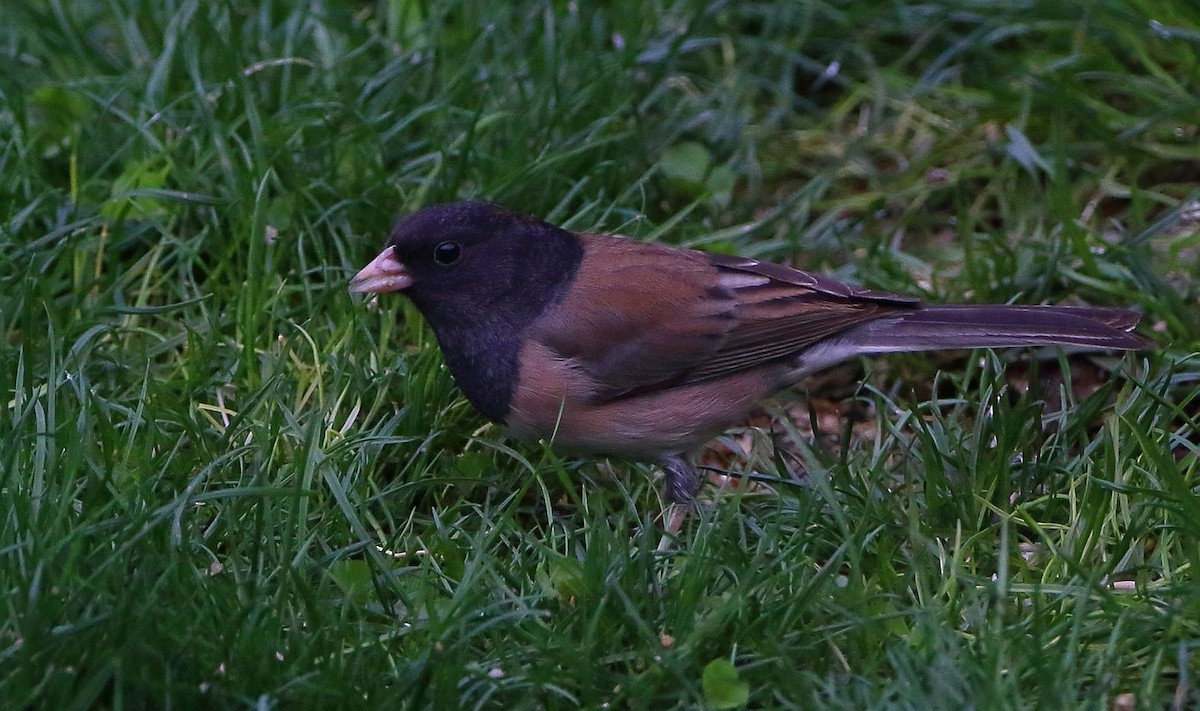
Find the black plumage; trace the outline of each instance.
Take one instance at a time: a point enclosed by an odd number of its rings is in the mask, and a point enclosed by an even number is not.
[[[405,292],[428,320],[457,384],[476,408],[520,437],[549,439],[565,450],[609,454],[660,462],[666,471],[668,498],[689,501],[700,483],[685,454],[745,416],[759,400],[818,370],[855,356],[906,351],[1048,345],[1121,350],[1147,349],[1151,342],[1132,332],[1140,317],[1130,310],[1091,306],[927,305],[909,297],[864,289],[777,264],[634,241],[610,235],[576,234],[489,203],[459,202],[422,209],[398,223],[382,253],[352,279],[352,292]]]

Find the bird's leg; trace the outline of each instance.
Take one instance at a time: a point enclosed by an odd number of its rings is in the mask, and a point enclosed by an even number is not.
[[[694,467],[683,454],[675,454],[667,457],[663,462],[663,469],[665,477],[664,488],[667,502],[673,504],[690,505],[694,500],[701,487],[701,480]]]
[[[662,463],[664,475],[664,493],[668,505],[664,513],[666,536],[664,536],[658,547],[661,552],[669,546],[669,539],[678,533],[689,510],[692,506],[701,486],[701,480],[694,467],[683,454],[677,454],[667,457]]]

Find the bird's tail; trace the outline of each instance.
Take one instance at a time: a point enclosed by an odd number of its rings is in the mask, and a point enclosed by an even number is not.
[[[785,379],[793,382],[846,359],[864,355],[955,349],[994,348],[1033,346],[1063,346],[1081,350],[1138,350],[1150,348],[1153,343],[1132,331],[1140,319],[1139,313],[1119,308],[1076,306],[977,305],[930,305],[892,314],[861,324],[814,344],[802,352]]]
[[[1120,308],[1076,306],[977,305],[929,305],[911,312],[883,318],[854,328],[843,334],[845,344],[862,354],[948,349],[994,348],[1049,345],[1074,346],[1089,350],[1136,350],[1148,348],[1152,342],[1131,331],[1141,318],[1139,313]]]

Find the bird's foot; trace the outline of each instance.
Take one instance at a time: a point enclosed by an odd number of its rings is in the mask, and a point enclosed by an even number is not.
[[[669,549],[671,541],[677,536],[688,513],[694,505],[696,496],[701,486],[701,479],[692,464],[682,455],[672,455],[663,461],[664,483],[664,492],[667,505],[663,512],[665,534],[656,549],[661,552]]]

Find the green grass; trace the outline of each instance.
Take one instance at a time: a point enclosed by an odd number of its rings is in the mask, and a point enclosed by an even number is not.
[[[562,3],[113,1],[7,4],[0,32],[0,680],[0,697],[14,708],[193,706],[673,707],[747,699],[756,707],[1188,707],[1200,703],[1200,393],[1200,123],[1200,10],[1184,0],[1021,2]],[[771,410],[773,436],[734,431],[723,446],[754,445],[728,466],[797,483],[710,493],[668,553],[658,553],[657,491],[647,466],[559,458],[485,424],[457,394],[419,317],[399,298],[368,307],[345,293],[348,276],[378,250],[395,216],[432,202],[479,195],[564,224],[780,260],[937,301],[1085,302],[1139,307],[1159,350],[1122,359],[1016,355],[876,360],[822,380]]]

